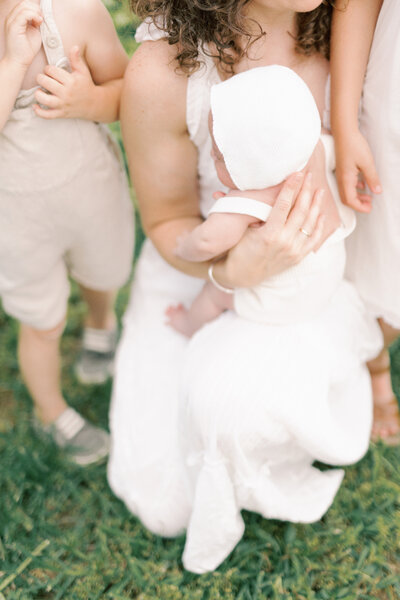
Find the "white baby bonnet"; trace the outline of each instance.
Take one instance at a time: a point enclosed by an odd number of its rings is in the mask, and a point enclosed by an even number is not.
[[[319,112],[314,99],[307,85],[292,69],[278,65],[256,67],[211,87],[211,108],[213,119],[213,135],[219,150],[223,154],[228,172],[239,190],[263,189],[280,183],[292,173],[305,167],[319,139],[321,131],[321,122]]]

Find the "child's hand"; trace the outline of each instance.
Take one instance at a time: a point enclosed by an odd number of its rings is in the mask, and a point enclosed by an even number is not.
[[[61,68],[55,66],[49,65],[45,68],[44,74],[39,74],[37,78],[38,84],[48,92],[38,89],[35,94],[36,100],[42,105],[49,108],[43,108],[37,105],[34,105],[35,114],[45,119],[68,118],[88,118],[91,101],[92,96],[96,87],[92,79],[89,69],[81,57],[78,45],[71,48],[70,59],[72,72],[70,73]]]
[[[33,1],[29,0],[24,0],[15,6],[8,16],[5,22],[5,35],[6,45],[4,59],[10,61],[19,65],[25,69],[29,67],[39,50],[42,44],[41,36],[39,28],[43,20],[39,5]]]
[[[336,173],[340,195],[343,203],[360,212],[369,213],[372,208],[372,202],[371,197],[366,190],[366,184],[373,193],[378,194],[381,192],[381,187],[371,151],[367,142],[360,132],[357,130],[340,137],[340,139],[336,139]]]

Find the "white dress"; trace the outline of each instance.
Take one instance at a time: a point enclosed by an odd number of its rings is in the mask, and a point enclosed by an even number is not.
[[[384,0],[374,37],[364,86],[361,117],[361,127],[372,149],[383,188],[383,193],[373,198],[373,209],[369,215],[359,214],[357,218],[357,229],[348,244],[348,276],[355,284],[361,296],[375,317],[382,317],[390,325],[400,329],[400,201],[399,184],[400,160],[400,0]]]
[[[338,469],[321,472],[312,466],[314,459],[341,465],[358,461],[368,449],[372,402],[369,377],[364,362],[379,351],[381,343],[380,329],[365,316],[364,307],[351,284],[343,281],[328,306],[317,317],[305,322],[283,326],[254,323],[229,312],[204,327],[189,341],[166,325],[164,311],[170,304],[191,303],[204,282],[187,276],[170,267],[147,239],[137,265],[130,303],[125,315],[123,334],[118,351],[110,419],[112,446],[108,472],[111,488],[152,532],[165,536],[174,536],[187,529],[187,537],[183,560],[186,569],[199,573],[214,569],[226,558],[243,534],[242,509],[255,511],[268,518],[305,522],[317,521],[330,506],[342,480],[343,471]],[[213,61],[205,59],[205,66],[189,78],[187,96],[187,124],[191,138],[198,149],[198,167],[202,212],[206,215],[212,203],[212,192],[220,187],[210,155],[210,143],[207,124],[210,86],[219,80]],[[139,31],[139,41],[150,38],[145,25]]]

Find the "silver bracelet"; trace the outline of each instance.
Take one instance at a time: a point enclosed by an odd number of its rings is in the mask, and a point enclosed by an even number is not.
[[[218,283],[215,278],[213,272],[214,263],[212,264],[211,264],[208,270],[208,276],[211,283],[219,290],[227,294],[233,294],[235,290],[231,288],[227,288]]]

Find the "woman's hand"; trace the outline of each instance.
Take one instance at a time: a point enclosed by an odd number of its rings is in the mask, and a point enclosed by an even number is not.
[[[215,264],[213,271],[215,279],[225,287],[250,287],[293,266],[299,262],[309,253],[318,249],[324,240],[323,236],[324,216],[320,214],[323,190],[312,191],[311,174],[297,173],[289,177],[281,189],[276,202],[265,224],[257,228],[249,228],[239,243],[228,254],[226,258]]]

